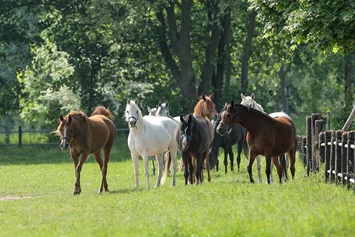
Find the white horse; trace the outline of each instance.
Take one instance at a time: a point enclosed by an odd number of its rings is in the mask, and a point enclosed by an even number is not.
[[[146,179],[147,188],[150,188],[148,165],[148,157],[155,155],[158,163],[158,175],[155,187],[159,187],[161,183],[162,172],[164,168],[162,158],[164,152],[169,151],[170,152],[173,164],[173,175],[172,186],[176,186],[176,172],[177,160],[176,162],[177,148],[174,136],[175,130],[177,129],[178,123],[173,119],[166,117],[144,116],[143,118],[141,111],[138,106],[138,100],[128,100],[126,107],[125,118],[128,123],[130,130],[128,138],[128,146],[131,152],[131,157],[134,165],[135,181],[135,187],[139,189],[139,172],[138,159],[140,155],[143,159],[144,165],[144,171]]]
[[[250,107],[265,113],[263,107],[255,101],[255,94],[253,93],[252,92],[251,96],[244,96],[241,92],[241,99],[242,99],[241,103],[242,105]],[[260,162],[260,158],[259,154],[256,158],[257,164],[258,178],[258,182],[260,183],[262,182],[261,167]],[[291,120],[292,120],[286,113],[282,112],[275,112],[268,115],[273,118],[280,117],[286,117]],[[272,172],[271,175],[270,179],[273,180],[272,177]],[[273,165],[271,162],[271,167],[272,169]],[[286,163],[288,160],[289,159],[286,159]]]

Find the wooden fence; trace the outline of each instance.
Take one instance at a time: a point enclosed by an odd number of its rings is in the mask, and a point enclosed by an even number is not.
[[[59,138],[52,134],[52,130],[23,130],[21,126],[19,126],[18,130],[14,131],[0,132],[0,146],[16,146],[16,145],[20,147],[24,145],[58,145],[59,143]],[[123,132],[127,132],[128,134],[128,128],[119,128],[115,130],[118,132],[116,133]]]
[[[354,163],[355,165],[355,131],[351,131],[337,130],[325,130],[325,119],[318,113],[316,113],[306,117],[306,129],[307,131],[306,136],[298,136],[298,149],[307,170],[307,175],[320,171],[321,164],[324,164],[324,169],[325,181],[333,183],[346,185],[349,190],[352,184],[354,184],[355,176]],[[352,186],[355,192],[355,185]]]

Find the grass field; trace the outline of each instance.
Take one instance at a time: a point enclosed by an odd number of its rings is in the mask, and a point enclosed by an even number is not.
[[[299,159],[297,163],[296,178],[283,185],[276,183],[270,185],[262,184],[250,184],[246,168],[247,160],[243,158],[240,172],[212,172],[212,183],[205,182],[201,185],[184,185],[183,173],[178,173],[176,187],[170,187],[171,176],[164,185],[156,189],[146,189],[142,161],[140,160],[140,176],[141,188],[135,191],[134,187],[133,167],[124,137],[117,141],[113,150],[108,170],[108,181],[110,193],[97,194],[101,178],[99,169],[92,156],[83,167],[81,175],[82,192],[80,196],[72,195],[74,180],[74,168],[69,155],[69,151],[61,151],[56,147],[7,147],[0,147],[0,236],[352,236],[355,226],[354,193],[343,187],[324,183],[322,173],[307,177]],[[155,175],[150,179],[153,185],[157,179]],[[262,166],[266,165],[262,158]]]

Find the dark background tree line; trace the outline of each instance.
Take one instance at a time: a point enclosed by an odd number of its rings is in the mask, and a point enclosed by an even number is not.
[[[259,0],[242,1],[214,0],[177,0],[111,0],[107,1],[89,0],[80,1],[72,0],[44,1],[32,0],[12,1],[1,1],[0,18],[0,105],[1,126],[6,130],[12,129],[17,122],[23,121],[35,127],[52,129],[56,126],[58,115],[77,109],[90,113],[96,105],[101,104],[110,108],[115,113],[117,125],[125,126],[122,117],[126,99],[138,98],[144,113],[147,105],[153,108],[161,99],[169,102],[172,115],[191,113],[199,95],[214,93],[217,110],[221,109],[226,101],[240,101],[240,93],[248,94],[255,93],[256,99],[264,108],[266,112],[286,111],[287,100],[291,116],[296,120],[305,121],[305,116],[314,112],[331,113],[333,128],[341,128],[352,108],[354,56],[355,6],[354,1],[311,2],[287,0],[283,1],[272,0],[267,2]],[[286,99],[286,88],[291,88],[291,96]]]

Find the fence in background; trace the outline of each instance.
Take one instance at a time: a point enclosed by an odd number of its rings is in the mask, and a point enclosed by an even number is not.
[[[355,145],[355,131],[343,131],[347,129],[345,125],[343,130],[324,130],[326,121],[319,113],[316,113],[306,117],[306,136],[299,136],[298,139],[299,152],[307,169],[307,174],[308,174],[320,171],[320,166],[324,163],[324,167],[325,182],[327,182],[346,185],[349,190],[352,184],[355,192],[355,185],[353,185],[355,180],[355,151],[354,153]]]
[[[22,130],[22,126],[19,126],[18,130],[14,131],[0,132],[0,146],[18,146],[20,147],[24,145],[28,146],[29,145],[58,145],[59,143],[59,138],[55,135],[54,135],[52,130]],[[128,128],[117,128],[117,133],[123,132],[127,132],[128,134]]]

